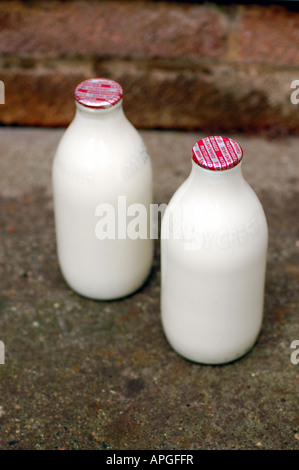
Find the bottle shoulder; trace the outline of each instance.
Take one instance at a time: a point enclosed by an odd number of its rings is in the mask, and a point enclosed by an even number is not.
[[[266,232],[267,230],[267,224],[265,214],[261,203],[258,197],[250,185],[243,178],[239,178],[234,184],[222,185],[201,183],[193,179],[191,174],[177,190],[170,200],[165,213],[167,217],[175,217],[175,219],[184,219],[184,224],[194,225],[195,221],[197,225],[204,227],[208,230],[229,230],[243,225],[247,226],[252,220],[257,220]]]
[[[249,184],[241,175],[234,180],[222,181],[219,177],[219,181],[206,180],[196,180],[191,172],[187,178],[177,189],[173,194],[169,202],[169,206],[176,204],[193,204],[197,206],[205,205],[206,206],[210,205],[214,207],[218,205],[223,206],[233,204],[241,205],[247,201],[251,201],[252,203],[261,204],[257,195],[253,188]]]
[[[130,122],[123,116],[117,119],[110,119],[104,122],[97,122],[93,120],[81,119],[75,118],[66,129],[63,134],[57,147],[54,160],[61,160],[66,164],[79,164],[83,165],[90,164],[92,159],[97,163],[101,160],[101,165],[117,163],[125,163],[135,159],[141,162],[146,160],[150,160],[147,149],[140,134]]]
[[[68,127],[65,130],[59,143],[57,150],[59,152],[65,151],[80,152],[93,141],[102,146],[103,150],[108,149],[111,147],[122,146],[123,152],[127,146],[141,145],[142,139],[139,133],[132,124],[128,121],[126,117],[122,116],[123,117],[115,119],[111,118],[100,122],[93,119],[81,118],[75,117]]]
[[[90,185],[95,184],[106,185],[109,181],[111,186],[120,185],[126,187],[134,182],[143,181],[146,187],[152,178],[152,169],[151,160],[143,140],[138,131],[127,121],[125,126],[120,126],[116,123],[107,125],[105,132],[102,126],[92,123],[88,126],[85,120],[82,128],[82,121],[75,119],[65,131],[58,145],[53,162],[53,177],[62,181],[69,179],[77,183],[86,182]]]

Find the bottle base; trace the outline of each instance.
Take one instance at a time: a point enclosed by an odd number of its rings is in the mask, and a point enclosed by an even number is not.
[[[145,285],[151,273],[152,267],[151,265],[146,273],[139,282],[131,283],[131,285],[117,289],[116,288],[112,289],[110,285],[110,292],[108,292],[108,289],[104,291],[103,289],[99,290],[91,290],[89,285],[84,288],[76,286],[74,283],[68,281],[67,277],[63,273],[61,269],[62,276],[65,282],[72,291],[84,298],[97,301],[110,301],[119,300],[130,296],[134,294]]]
[[[209,365],[213,366],[230,364],[236,361],[241,359],[248,354],[253,349],[258,337],[258,334],[254,341],[242,349],[237,350],[239,351],[222,352],[218,352],[216,355],[215,352],[211,353],[207,353],[202,352],[201,354],[193,354],[189,352],[184,351],[179,348],[173,346],[166,337],[168,343],[173,350],[180,356],[186,360],[200,365]]]

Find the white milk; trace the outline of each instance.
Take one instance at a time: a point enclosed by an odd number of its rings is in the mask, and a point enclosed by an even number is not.
[[[221,138],[217,141],[212,139],[214,149],[210,147],[210,140],[201,141],[193,148],[192,171],[188,178],[177,191],[172,198],[162,220],[161,261],[162,266],[161,305],[162,324],[168,341],[179,354],[195,362],[213,364],[230,362],[245,354],[253,345],[257,338],[262,324],[265,274],[268,236],[267,225],[263,209],[256,195],[244,179],[241,170],[242,150],[234,143],[236,151],[233,157],[226,155],[227,148],[222,149],[225,159],[221,153]],[[226,143],[233,154],[232,141],[227,138]],[[204,144],[202,155],[199,149]]]
[[[146,148],[140,135],[127,119],[122,109],[122,88],[111,80],[95,79],[84,82],[78,86],[75,93],[77,110],[73,121],[64,133],[57,149],[53,164],[53,190],[58,258],[62,273],[66,281],[73,290],[84,296],[96,299],[113,299],[122,297],[132,293],[144,283],[151,269],[153,254],[153,241],[148,237],[144,239],[128,239],[126,232],[127,224],[133,217],[126,218],[125,208],[118,212],[119,200],[126,203],[126,207],[136,203],[143,204],[148,210],[152,200],[152,167]],[[109,216],[115,210],[115,238],[113,239],[113,225],[103,226],[102,222]]]

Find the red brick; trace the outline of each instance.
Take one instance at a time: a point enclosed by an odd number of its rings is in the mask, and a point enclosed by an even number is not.
[[[27,5],[16,2],[3,1],[0,7],[0,53],[36,57],[66,57],[83,56],[141,58],[173,58],[182,57],[192,59],[201,57],[218,58],[224,53],[227,30],[227,18],[214,8],[200,5],[179,5],[163,3],[140,2],[41,2]]]
[[[39,70],[35,71],[31,70],[26,71],[22,70],[0,70],[0,76],[5,85],[5,104],[0,106],[0,122],[6,124],[15,124],[28,126],[64,126],[69,123],[74,114],[75,108],[73,97],[75,86],[87,77],[75,72],[66,72],[51,70]]]
[[[134,65],[130,62],[107,61],[98,66],[93,76],[106,76],[120,82],[124,90],[124,108],[128,117],[136,127],[143,128],[187,129],[201,129],[211,133],[240,131],[257,132],[270,129],[277,131],[299,133],[299,119],[298,106],[291,103],[291,83],[296,77],[296,73],[289,71],[265,71],[256,67],[208,64],[192,69],[171,70],[164,69],[159,65],[152,63]],[[0,122],[7,124],[54,126],[65,126],[72,120],[75,110],[73,92],[79,82],[91,76],[86,73],[76,71],[73,65],[68,70],[0,70],[0,75],[6,86],[6,105],[0,105]]]
[[[220,132],[256,132],[267,131],[283,133],[288,132],[299,133],[299,118],[298,107],[290,102],[291,91],[290,84],[296,75],[292,72],[283,72],[263,71],[248,67],[242,68],[225,65],[216,66],[212,64],[192,71],[184,70],[174,72],[157,70],[152,70],[151,73],[125,74],[121,77],[126,85],[126,111],[128,116],[136,126],[147,128],[183,129],[201,129],[211,133]]]
[[[238,29],[234,33],[234,39],[235,45],[238,51],[237,59],[243,62],[250,63],[255,63],[272,64],[278,66],[291,65],[299,65],[299,12],[290,10],[281,6],[252,6],[242,8]]]

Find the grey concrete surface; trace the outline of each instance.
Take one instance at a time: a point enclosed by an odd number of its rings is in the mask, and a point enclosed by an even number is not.
[[[68,288],[60,273],[56,255],[51,186],[51,162],[63,130],[1,128],[0,136],[0,338],[5,344],[5,364],[0,364],[0,449],[287,449],[299,449],[299,409],[298,405],[299,365],[291,363],[292,342],[299,339],[298,294],[299,269],[298,264],[299,238],[298,230],[299,138],[291,137],[269,141],[259,137],[233,136],[244,149],[244,175],[259,196],[267,216],[270,234],[265,302],[265,313],[262,331],[254,348],[241,360],[222,366],[206,366],[192,363],[177,355],[169,346],[162,331],[159,308],[160,280],[159,242],[157,242],[153,270],[146,284],[136,293],[121,301],[99,302],[79,297]],[[143,136],[152,157],[155,181],[155,202],[166,202],[190,171],[190,148],[202,135],[194,133],[143,131]]]

